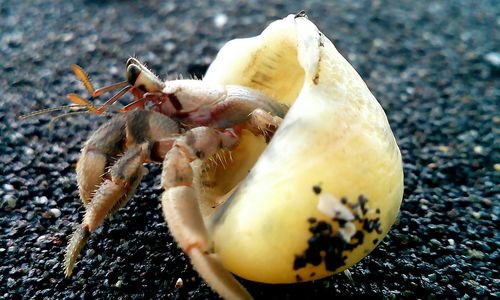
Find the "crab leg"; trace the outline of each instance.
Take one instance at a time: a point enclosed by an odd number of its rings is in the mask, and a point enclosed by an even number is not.
[[[207,283],[225,299],[251,299],[250,295],[242,285],[234,278],[232,274],[223,267],[216,255],[211,253],[211,242],[200,211],[196,194],[193,184],[193,172],[190,163],[196,159],[202,159],[209,158],[222,148],[230,149],[237,145],[238,139],[231,131],[220,131],[207,127],[198,127],[189,131],[175,142],[172,148],[167,154],[163,163],[162,185],[165,190],[162,196],[162,208],[171,233],[175,238],[182,249],[190,258],[194,267]]]
[[[107,179],[102,183],[89,204],[86,208],[86,212],[82,223],[74,232],[68,245],[65,257],[65,274],[68,278],[71,275],[74,264],[79,253],[85,244],[92,232],[104,221],[105,217],[111,214],[125,204],[133,194],[141,179],[143,174],[143,163],[144,159],[143,154],[147,143],[138,147],[128,150],[123,157],[118,160],[111,170],[111,179]]]
[[[262,135],[266,138],[266,143],[268,143],[280,125],[283,119],[278,116],[274,116],[267,112],[261,109],[256,109],[249,115],[249,119],[246,128],[250,130],[253,134],[258,135]]]
[[[93,133],[84,146],[76,168],[77,174],[77,181],[81,200],[86,206],[90,203],[92,196],[103,180],[102,176],[105,174],[105,170],[109,165],[113,158],[122,153],[124,149],[126,119],[123,115],[119,115],[110,121],[104,124],[97,130]]]
[[[244,128],[248,129],[256,135],[264,135],[268,141],[273,133],[278,127],[289,108],[287,105],[277,102],[271,98],[255,90],[237,86],[226,86],[226,92],[224,100],[216,102],[211,108],[192,112],[181,121],[187,124],[191,124],[207,126],[215,128],[233,128],[237,129]]]
[[[80,197],[87,206],[91,200],[93,195],[103,180],[106,175],[105,169],[126,149],[147,141],[161,140],[174,134],[179,134],[180,130],[178,124],[169,118],[159,113],[141,110],[138,110],[118,115],[110,121],[104,124],[92,134],[84,146],[79,160],[77,166],[77,180],[79,188]]]
[[[100,127],[90,138],[82,150],[82,154],[77,166],[77,179],[81,198],[86,206],[86,212],[82,224],[78,226],[71,238],[66,251],[65,260],[65,276],[70,276],[77,257],[92,232],[102,223],[105,218],[113,213],[121,207],[131,198],[143,175],[143,164],[150,161],[162,162],[165,153],[172,147],[174,139],[172,135],[179,134],[179,128],[176,122],[161,114],[148,111],[139,110],[120,115]],[[124,155],[111,167],[109,174],[105,171],[110,162],[114,160],[126,148]]]

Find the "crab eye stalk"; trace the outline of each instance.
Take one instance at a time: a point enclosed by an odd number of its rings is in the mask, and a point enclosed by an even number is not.
[[[126,67],[127,67],[132,64],[138,65],[138,66],[142,64],[136,59],[132,57],[128,59],[126,63]]]
[[[126,75],[128,83],[133,86],[136,87],[145,92],[157,92],[162,90],[162,82],[149,70],[141,64],[136,60],[131,58],[127,62],[127,71]]]
[[[128,65],[130,58],[128,62],[127,60],[127,71],[126,76],[129,84],[133,86],[135,86],[136,83],[138,78],[142,71],[140,67],[134,64]]]

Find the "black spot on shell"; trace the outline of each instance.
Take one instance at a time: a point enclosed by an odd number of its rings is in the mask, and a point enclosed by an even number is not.
[[[314,193],[318,195],[320,194],[322,190],[320,186],[318,185],[314,185],[312,188]]]
[[[297,255],[294,261],[294,264],[293,269],[296,270],[297,270],[306,266],[307,262],[306,262],[305,258],[298,256]]]
[[[363,229],[369,233],[375,231],[379,234],[383,233],[382,232],[380,220],[379,218],[374,218],[376,219],[365,219],[364,218]]]
[[[318,73],[314,76],[313,81],[314,85],[317,85],[319,82],[319,73]]]
[[[360,230],[358,230],[351,239],[351,241],[354,241],[354,243],[351,243],[352,248],[350,247],[349,246],[349,250],[352,250],[358,246],[362,244],[363,244],[364,240],[364,232]]]
[[[349,253],[364,243],[366,235],[374,231],[380,234],[382,232],[380,218],[370,218],[368,213],[368,199],[361,194],[355,203],[349,203],[346,198],[341,198],[341,203],[351,210],[354,216],[353,223],[362,228],[356,232],[347,242],[342,235],[335,230],[330,222],[320,221],[312,217],[307,219],[311,235],[307,242],[308,246],[302,254],[296,255],[292,269],[297,270],[305,267],[309,264],[317,266],[324,262],[327,271],[334,271],[345,265]],[[337,223],[340,228],[344,228],[348,221],[333,217],[332,222]],[[374,239],[374,244],[378,244],[378,239]],[[378,213],[381,211],[377,209]]]
[[[360,195],[358,199],[358,202],[362,211],[363,214],[366,214],[367,213],[366,202],[367,204],[367,199],[362,195]]]

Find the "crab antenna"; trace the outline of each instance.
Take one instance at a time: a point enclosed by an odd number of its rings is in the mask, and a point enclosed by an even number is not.
[[[77,78],[82,82],[84,86],[91,95],[95,92],[95,89],[92,84],[87,73],[79,66],[75,64],[71,64],[71,67]]]
[[[100,88],[96,90],[92,93],[92,97],[96,98],[105,93],[109,91],[124,87],[128,85],[128,81],[124,81],[117,83],[106,86],[102,88]]]
[[[70,100],[78,105],[82,105],[88,109],[88,111],[95,113],[97,112],[97,108],[91,103],[89,101],[82,98],[78,95],[73,93],[71,93],[67,95],[68,99],[70,99]]]
[[[125,87],[112,97],[108,100],[94,112],[98,115],[102,114],[106,108],[113,104],[115,102],[125,94],[133,87],[129,85]]]
[[[57,111],[68,109],[78,108],[82,108],[86,107],[84,105],[76,104],[71,104],[73,105],[68,105],[56,107],[42,109],[23,115],[19,116],[20,121],[21,120],[26,120],[40,115],[47,114],[52,112]]]
[[[55,117],[51,119],[48,125],[48,129],[51,130],[55,127],[54,126],[55,122],[63,118],[64,118],[75,115],[85,114],[89,114],[92,112],[86,111],[76,111],[74,112],[70,112],[55,116]]]

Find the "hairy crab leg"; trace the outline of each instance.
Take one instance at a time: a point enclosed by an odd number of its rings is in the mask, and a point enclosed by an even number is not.
[[[190,163],[197,159],[208,159],[222,149],[230,150],[238,144],[238,137],[230,130],[221,131],[210,127],[195,127],[176,140],[172,148],[166,155],[163,164],[162,179],[162,186],[165,190],[161,200],[165,219],[172,234],[182,249],[190,258],[193,266],[208,284],[220,295],[226,299],[253,299],[247,291],[221,263],[217,255],[212,252],[211,240],[202,216],[197,196],[198,192],[193,185],[193,170]],[[244,117],[240,117],[238,121],[244,121],[235,127],[246,128],[256,135],[264,135],[267,141],[272,136],[283,120],[280,116],[274,116],[261,109],[255,109]],[[233,107],[238,108],[237,104]]]
[[[65,257],[65,274],[68,278],[71,275],[76,259],[92,232],[103,222],[106,217],[111,214],[126,203],[134,193],[143,175],[143,160],[142,154],[147,143],[143,145],[126,151],[125,155],[121,157],[111,169],[111,179],[107,179],[102,183],[89,204],[86,208],[85,215],[81,225],[77,228],[72,236],[68,245]]]
[[[238,137],[230,131],[221,131],[208,127],[197,127],[187,132],[175,142],[172,148],[167,154],[163,163],[162,186],[165,190],[162,196],[162,206],[165,218],[171,233],[174,237],[183,251],[189,256],[194,267],[207,283],[225,299],[251,299],[250,295],[246,290],[234,277],[231,273],[224,268],[218,259],[216,254],[211,253],[211,241],[201,214],[195,189],[193,185],[193,171],[190,164],[193,160],[209,158],[221,149],[232,149],[238,142]]]
[[[255,109],[249,116],[248,124],[247,127],[253,134],[258,135],[263,135],[266,140],[267,144],[273,136],[275,132],[281,124],[283,119],[281,117],[275,116],[261,109]]]
[[[65,257],[65,276],[70,276],[79,253],[93,231],[102,223],[104,219],[124,205],[133,194],[142,177],[144,163],[152,161],[161,162],[166,152],[172,147],[174,136],[179,134],[180,130],[176,122],[161,114],[149,111],[138,110],[125,114],[121,114],[99,128],[89,139],[82,150],[82,154],[77,166],[77,180],[81,197],[86,207],[86,212],[82,224],[77,227],[68,244]],[[122,152],[127,149],[124,154],[111,168],[109,174],[105,171],[108,166]]]
[[[106,169],[114,158],[124,151],[126,135],[126,120],[125,115],[118,115],[110,121],[99,127],[89,138],[82,149],[82,153],[76,166],[77,180],[80,197],[85,206],[89,204],[93,195],[103,180],[103,176],[106,172]]]

